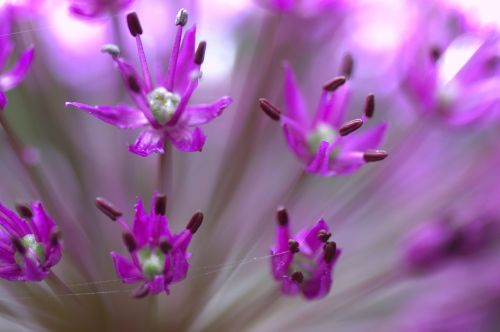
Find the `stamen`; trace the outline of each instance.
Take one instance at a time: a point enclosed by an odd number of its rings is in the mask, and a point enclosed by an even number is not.
[[[149,293],[149,286],[145,285],[142,285],[135,290],[133,291],[132,295],[133,297],[138,299],[146,297]]]
[[[143,31],[142,27],[139,20],[138,16],[136,12],[132,12],[127,15],[126,20],[127,18],[127,24],[130,32],[133,37],[135,37],[138,35],[142,35]]]
[[[101,52],[106,53],[112,56],[113,57],[118,57],[120,54],[120,50],[118,46],[114,44],[106,44],[102,46],[101,51]]]
[[[375,98],[374,94],[369,94],[366,98],[365,105],[364,114],[369,118],[373,117],[375,109]]]
[[[288,242],[289,251],[293,254],[297,253],[301,250],[299,248],[299,244],[296,240],[290,239]]]
[[[33,214],[31,210],[27,205],[20,203],[16,203],[15,206],[15,208],[17,212],[21,218],[26,219],[31,219],[33,216]]]
[[[320,230],[317,235],[317,238],[321,241],[325,243],[328,241],[332,234],[331,233],[326,231],[327,230]]]
[[[57,230],[53,230],[50,235],[50,244],[53,248],[54,247],[58,246],[61,235],[61,233],[60,231],[56,229]]]
[[[127,77],[127,83],[130,90],[136,93],[140,93],[141,92],[141,88],[139,83],[136,77],[131,75]]]
[[[171,244],[166,240],[162,240],[159,244],[159,247],[163,254],[167,255],[172,248]]]
[[[352,56],[352,54],[348,53],[346,54],[345,54],[342,60],[341,69],[341,73],[348,79],[352,77],[354,66],[354,60]]]
[[[435,61],[439,60],[442,54],[442,52],[440,48],[436,46],[434,46],[430,48],[430,55],[432,60]]]
[[[297,271],[291,274],[291,279],[297,283],[301,284],[303,282],[304,278],[303,273],[299,271]]]
[[[287,210],[283,207],[279,207],[277,211],[277,220],[279,225],[282,226],[286,226],[288,223],[289,219]]]
[[[340,86],[344,85],[346,81],[346,77],[342,76],[341,76],[333,79],[325,84],[324,84],[323,88],[324,90],[329,92],[333,92],[339,88]]]
[[[108,217],[112,220],[115,221],[120,217],[124,214],[123,213],[116,209],[113,205],[103,198],[99,197],[97,198],[96,199],[96,205],[99,210]]]
[[[23,244],[21,240],[22,239],[16,238],[18,237],[15,237],[11,238],[12,245],[14,246],[14,249],[22,255],[24,256],[26,253],[26,248]]]
[[[163,194],[156,196],[155,209],[155,214],[158,215],[164,215],[166,214],[167,200],[167,196]]]
[[[196,212],[192,217],[188,224],[186,228],[193,234],[195,234],[200,226],[201,226],[204,216],[202,212]]]
[[[275,121],[279,121],[281,116],[280,117],[281,113],[280,110],[269,102],[268,100],[264,98],[260,98],[259,101],[259,105],[262,111],[267,115],[273,120]]]
[[[324,245],[324,258],[325,262],[329,264],[330,263],[332,262],[335,256],[336,252],[336,247],[337,247],[336,243],[332,241],[333,242],[329,242]]]
[[[195,64],[199,65],[200,66],[203,64],[205,57],[207,43],[205,41],[201,41],[198,45],[197,49],[196,50],[194,59]]]
[[[123,239],[124,243],[127,248],[129,252],[133,252],[137,250],[137,244],[134,237],[131,233],[127,232],[123,233]]]
[[[366,162],[375,162],[383,160],[388,156],[387,152],[383,150],[369,150],[364,153],[363,158],[365,161]]]
[[[361,119],[355,119],[350,121],[349,121],[341,126],[339,130],[340,135],[342,136],[346,136],[351,133],[355,131],[360,128],[363,124],[363,120]]]
[[[188,13],[186,9],[183,8],[179,10],[179,11],[177,14],[175,24],[177,26],[184,26],[187,24],[188,20]]]

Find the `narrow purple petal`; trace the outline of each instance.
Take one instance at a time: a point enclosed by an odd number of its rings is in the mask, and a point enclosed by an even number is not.
[[[149,240],[150,234],[151,233],[149,219],[148,214],[147,214],[143,203],[141,199],[137,197],[137,202],[135,206],[135,214],[132,228],[135,239],[139,248],[140,248],[147,244]]]
[[[3,110],[6,106],[8,102],[6,95],[1,91],[0,92],[0,111],[4,111]]]
[[[295,76],[290,66],[286,63],[284,66],[285,74],[284,90],[285,94],[285,101],[289,116],[294,120],[306,127],[309,126],[310,122],[309,116],[307,112],[305,102],[303,97],[297,84]]]
[[[29,48],[22,54],[18,61],[11,70],[4,74],[0,76],[0,90],[6,91],[11,89],[15,87],[23,81],[27,74],[33,60],[35,51],[34,48]]]
[[[343,139],[342,146],[343,151],[359,151],[363,152],[370,149],[375,149],[379,147],[383,140],[385,136],[388,126],[385,122],[377,126],[360,133],[357,132],[347,136]]]
[[[56,228],[56,224],[54,222],[46,213],[41,203],[40,202],[36,202],[32,204],[33,216],[33,222],[38,230],[40,234],[41,239],[39,239],[45,243],[48,243],[52,231]]]
[[[171,277],[171,282],[173,283],[181,281],[185,279],[189,268],[189,264],[187,260],[187,256],[185,251],[179,250],[175,250],[172,254],[172,266],[169,272],[169,276]]]
[[[329,292],[333,283],[332,272],[333,267],[341,254],[341,250],[337,249],[334,259],[329,263],[324,262],[322,257],[316,270],[314,271],[312,277],[306,280],[302,288],[302,292],[307,299],[318,299],[326,296]]]
[[[320,230],[329,231],[329,227],[323,219],[320,219],[314,226],[309,229],[305,229],[297,234],[296,239],[300,244],[301,251],[302,253],[311,255],[315,253],[319,249],[323,246],[324,243],[318,239],[318,234]]]
[[[115,106],[99,105],[94,106],[76,102],[67,102],[65,106],[72,106],[84,111],[107,123],[123,129],[136,128],[146,125],[149,121],[140,110],[132,108],[124,104],[120,104]]]
[[[207,123],[213,119],[221,115],[224,109],[228,107],[232,103],[232,99],[226,96],[221,98],[215,102],[211,104],[201,105],[188,106],[182,116],[180,122],[185,123],[190,126],[195,126]]]
[[[129,147],[129,151],[143,157],[147,157],[149,155],[153,153],[164,153],[164,136],[162,132],[154,129],[144,129],[138,137],[135,143]]]
[[[298,284],[288,276],[283,276],[282,280],[281,291],[286,295],[292,296],[297,294],[300,292],[300,288]]]
[[[48,272],[42,270],[37,261],[36,261],[27,255],[24,258],[25,268],[24,273],[26,277],[26,280],[33,281],[40,281],[44,279],[48,274]]]
[[[311,155],[308,144],[307,143],[307,139],[303,133],[295,128],[286,124],[283,124],[283,128],[286,139],[289,146],[292,151],[301,159],[306,162],[310,159]]]
[[[195,70],[197,66],[194,62],[195,45],[196,35],[196,26],[193,26],[185,32],[178,58],[175,79],[173,89],[173,91],[179,93],[183,93],[186,89],[191,79],[191,73]]]
[[[124,257],[119,254],[115,252],[111,252],[111,254],[115,268],[117,272],[118,277],[125,283],[132,283],[143,280],[143,275],[141,270],[136,266]]]
[[[172,144],[180,151],[189,152],[201,151],[205,143],[206,137],[200,128],[196,127],[197,128],[181,127],[177,126],[167,131],[167,135]]]
[[[325,160],[326,162],[329,158],[329,148],[330,144],[325,141],[321,141],[320,145],[316,154],[313,159],[308,165],[305,170],[310,173],[316,173],[321,174],[324,172],[324,168]]]
[[[155,276],[149,283],[150,290],[150,294],[158,294],[164,291],[167,291],[168,293],[168,289],[166,286],[165,280],[164,276],[160,275],[161,276]]]

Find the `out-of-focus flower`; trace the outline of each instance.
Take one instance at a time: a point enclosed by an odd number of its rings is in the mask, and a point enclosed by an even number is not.
[[[343,123],[351,90],[348,80],[345,76],[338,77],[325,84],[315,117],[311,119],[293,73],[290,67],[285,65],[285,99],[287,114],[283,114],[267,100],[261,98],[260,105],[263,111],[273,119],[281,122],[289,146],[292,150],[306,165],[306,171],[324,176],[329,176],[352,173],[366,163],[384,160],[387,156],[387,152],[377,149],[385,136],[387,125],[383,123],[361,134],[353,133],[363,125],[364,121],[373,116],[375,105],[375,100],[373,94],[367,97],[364,117]]]
[[[288,213],[284,208],[280,208],[277,213],[278,224],[276,244],[271,250],[272,260],[272,270],[274,278],[281,282],[281,291],[287,295],[295,295],[301,292],[304,297],[310,300],[322,298],[329,293],[332,283],[332,271],[335,264],[341,253],[341,250],[337,248],[336,243],[332,241],[328,241],[331,235],[329,231],[329,227],[323,219],[319,220],[315,225],[310,228],[304,229],[292,237],[290,234]]]
[[[74,14],[81,17],[88,18],[95,18],[103,16],[109,14],[115,14],[131,5],[135,0],[71,0],[70,11]]]
[[[9,69],[0,74],[0,111],[5,107],[7,100],[5,92],[14,88],[22,82],[26,76],[33,60],[34,56],[34,48],[30,47],[21,54],[17,62]],[[13,50],[13,46],[9,38],[10,32],[10,24],[11,18],[8,9],[9,8],[0,9],[0,70],[5,67]]]
[[[99,209],[113,220],[117,221],[124,230],[123,237],[124,242],[131,256],[131,261],[116,252],[111,252],[117,274],[124,283],[145,282],[134,293],[134,297],[143,297],[149,294],[153,295],[164,291],[168,294],[170,285],[181,281],[186,278],[189,267],[188,258],[192,255],[186,251],[193,236],[201,225],[203,220],[203,214],[199,212],[195,213],[185,229],[177,234],[173,234],[170,229],[167,217],[165,216],[166,202],[166,196],[155,193],[153,197],[151,209],[148,215],[141,200],[138,199],[135,209],[135,215],[132,228],[122,220],[121,214],[103,199],[98,198],[96,202]]]
[[[143,32],[137,15],[133,12],[126,17],[131,34],[136,38],[142,70],[142,79],[132,66],[119,56],[119,50],[114,46],[106,46],[103,50],[111,55],[118,67],[125,82],[130,96],[135,103],[135,108],[122,104],[115,106],[93,106],[72,102],[66,103],[89,113],[106,122],[121,128],[131,128],[146,127],[140,135],[134,145],[130,146],[130,151],[144,157],[152,153],[164,153],[165,140],[170,141],[177,149],[188,152],[201,151],[207,138],[198,126],[206,123],[219,116],[222,112],[232,101],[230,97],[223,97],[211,104],[188,106],[189,100],[197,87],[201,75],[200,68],[203,62],[207,43],[201,41],[195,51],[195,41],[196,27],[194,26],[183,35],[183,28],[187,22],[187,12],[183,9],[178,14],[176,21],[178,28],[166,76],[160,75],[160,84],[154,86],[148,67],[140,36]]]
[[[311,15],[320,13],[325,10],[330,9],[337,7],[345,6],[344,0],[258,0],[257,2],[266,8],[281,13],[286,13],[293,12],[298,14],[307,15]]]
[[[48,216],[40,202],[36,202],[32,204],[31,209],[27,206],[19,205],[17,207],[20,217],[0,203],[0,277],[12,281],[40,281],[47,277],[51,267],[57,264],[61,258],[61,244],[57,227],[53,220]]]

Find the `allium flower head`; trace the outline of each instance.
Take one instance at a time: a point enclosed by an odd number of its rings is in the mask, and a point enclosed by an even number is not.
[[[366,100],[366,105],[363,117],[343,123],[351,90],[348,79],[342,76],[336,78],[324,85],[315,117],[311,117],[307,109],[293,73],[289,66],[285,64],[285,92],[286,114],[282,114],[278,109],[265,99],[260,99],[260,105],[263,111],[273,119],[281,122],[289,146],[294,153],[305,163],[307,172],[327,176],[352,173],[366,163],[384,159],[388,156],[385,151],[377,150],[385,135],[387,126],[385,123],[379,125],[362,133],[353,133],[362,126],[365,121],[373,116],[375,105],[374,95],[369,95]]]
[[[57,227],[53,220],[48,216],[40,202],[34,202],[30,208],[23,205],[18,205],[17,208],[19,215],[0,204],[0,277],[12,281],[40,281],[47,277],[51,267],[57,264],[61,258],[61,244]]]
[[[8,8],[0,8],[0,111],[7,105],[7,99],[4,93],[14,88],[22,82],[26,76],[30,67],[34,57],[34,48],[30,47],[21,54],[18,60],[10,69],[4,70],[11,55],[13,50],[13,46],[9,38],[10,32],[10,24],[11,19]]]
[[[115,252],[111,253],[117,274],[124,283],[144,282],[134,293],[134,297],[142,297],[157,294],[163,291],[169,294],[169,286],[186,278],[189,266],[188,259],[191,255],[187,250],[193,234],[198,230],[203,220],[203,214],[199,212],[195,213],[185,229],[177,234],[173,234],[169,226],[168,220],[165,214],[166,204],[166,196],[154,193],[151,209],[148,214],[142,202],[139,198],[135,207],[135,215],[132,227],[123,221],[121,214],[103,199],[98,198],[96,202],[99,209],[112,219],[117,221],[123,229],[123,240],[131,256],[130,260]]]
[[[115,14],[120,11],[124,9],[134,2],[134,0],[71,0],[70,11],[74,14],[86,18],[96,18],[104,15],[111,14]]]
[[[292,237],[290,234],[289,219],[287,211],[283,208],[280,208],[277,213],[278,224],[276,244],[271,250],[272,260],[272,272],[275,279],[281,282],[281,291],[287,295],[295,295],[301,292],[305,298],[310,300],[322,298],[329,293],[332,283],[332,271],[335,264],[341,253],[341,250],[337,248],[336,243],[329,240],[331,234],[328,226],[323,219],[319,220],[314,226],[302,230]]]
[[[141,37],[143,30],[136,13],[132,13],[127,16],[127,22],[131,33],[136,39],[142,72],[142,78],[127,61],[119,56],[119,49],[113,45],[104,46],[103,51],[110,54],[117,65],[131,98],[136,104],[132,107],[122,104],[114,106],[92,106],[74,102],[66,103],[89,113],[102,120],[118,127],[127,129],[132,128],[145,127],[129,151],[144,157],[152,153],[162,153],[167,140],[178,149],[185,152],[202,151],[206,138],[199,126],[206,123],[219,116],[222,112],[232,101],[230,97],[223,97],[211,104],[188,106],[189,100],[197,87],[201,74],[200,69],[203,62],[207,43],[201,41],[195,51],[195,43],[196,27],[194,26],[183,35],[183,29],[187,22],[187,13],[184,9],[178,13],[176,20],[177,31],[166,75],[159,75],[159,83],[155,85],[149,70],[142,44]]]

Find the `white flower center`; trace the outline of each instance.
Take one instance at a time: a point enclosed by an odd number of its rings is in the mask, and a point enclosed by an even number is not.
[[[315,130],[308,135],[307,140],[309,148],[312,153],[316,153],[317,152],[322,141],[327,141],[330,145],[337,138],[337,134],[334,128],[330,125],[326,123],[322,122],[316,126]]]
[[[160,125],[164,125],[172,118],[176,111],[180,101],[180,97],[179,95],[169,91],[162,87],[159,87],[154,90],[147,96],[150,108],[155,119]]]
[[[161,275],[163,272],[165,255],[158,249],[151,251],[147,246],[138,252],[139,259],[141,266],[143,272],[147,279],[151,279],[157,275]]]

